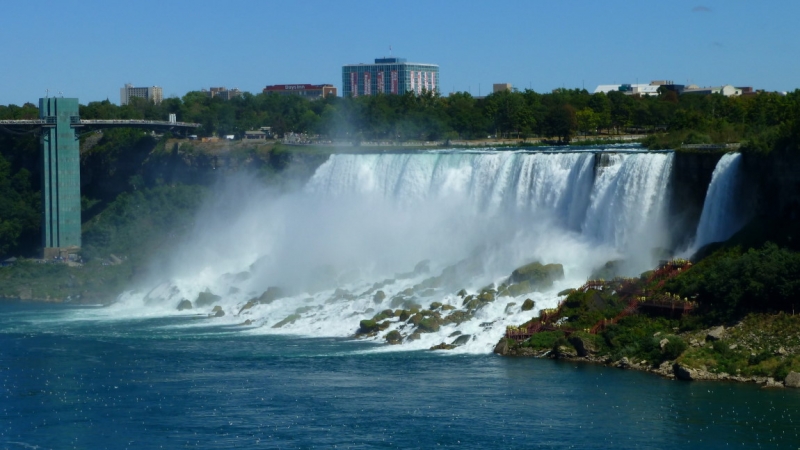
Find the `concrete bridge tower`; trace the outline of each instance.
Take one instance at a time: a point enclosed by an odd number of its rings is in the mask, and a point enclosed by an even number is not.
[[[80,156],[79,143],[74,126],[80,126],[78,98],[41,98],[39,102],[39,116],[44,122],[41,135],[41,145],[43,161],[42,182],[43,232],[44,258],[50,258],[66,252],[72,253],[81,246]]]

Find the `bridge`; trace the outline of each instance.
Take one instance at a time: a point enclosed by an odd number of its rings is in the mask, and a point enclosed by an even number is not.
[[[81,247],[80,163],[79,139],[75,131],[84,127],[93,129],[114,128],[138,128],[167,131],[171,130],[184,131],[199,127],[201,124],[170,121],[133,120],[80,120],[78,98],[39,98],[39,118],[27,120],[0,120],[0,129],[27,129],[31,131],[40,131],[40,143],[43,167],[42,176],[42,226],[44,257],[51,258],[75,251]]]

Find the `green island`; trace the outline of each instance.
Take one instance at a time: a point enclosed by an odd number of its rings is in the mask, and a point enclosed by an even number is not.
[[[82,119],[160,119],[173,112],[183,121],[200,123],[199,137],[236,135],[267,126],[277,136],[293,133],[304,137],[298,146],[274,141],[203,142],[125,129],[81,135],[83,245],[80,264],[57,264],[40,260],[41,169],[36,136],[0,134],[0,263],[0,297],[36,301],[95,303],[112,298],[138,277],[157,250],[167,250],[190,231],[196,213],[220,176],[246,172],[279,190],[290,189],[307,178],[331,153],[401,151],[435,147],[520,146],[563,144],[580,145],[623,141],[632,135],[648,149],[673,149],[685,159],[689,179],[692,167],[735,145],[744,156],[744,168],[758,196],[752,221],[728,241],[705,246],[688,260],[669,260],[636,278],[619,278],[612,260],[584,285],[563,293],[558,309],[547,310],[509,330],[496,347],[497,354],[575,359],[651,371],[676,378],[754,381],[771,386],[800,385],[800,327],[799,305],[800,275],[800,90],[784,95],[767,93],[738,97],[681,95],[666,91],[652,97],[627,96],[622,93],[590,94],[584,90],[559,89],[551,93],[501,92],[479,99],[462,92],[444,98],[433,94],[326,99],[312,102],[292,96],[248,95],[226,101],[195,92],[154,105],[136,98],[122,108],[105,101],[80,106]],[[559,269],[543,264],[519,268],[505,282],[472,295],[462,292],[463,308],[452,312],[435,302],[427,308],[398,299],[395,310],[387,310],[359,323],[358,335],[379,331],[386,316],[412,322],[415,331],[407,336],[390,333],[389,344],[437,329],[445,321],[464,320],[484,305],[506,295],[518,296],[547,286]],[[34,104],[0,106],[0,119],[38,118]],[[447,272],[418,286],[422,290],[447,284]],[[533,301],[510,307],[533,310]]]

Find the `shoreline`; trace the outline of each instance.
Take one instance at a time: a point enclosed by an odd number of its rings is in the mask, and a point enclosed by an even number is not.
[[[630,361],[626,356],[616,362],[609,356],[588,355],[583,357],[579,356],[559,355],[550,350],[538,351],[528,348],[521,348],[509,350],[504,354],[497,350],[505,340],[501,340],[492,352],[499,356],[513,358],[528,358],[547,359],[556,361],[575,362],[598,365],[625,370],[633,370],[649,373],[673,380],[684,381],[715,381],[758,384],[763,388],[775,388],[782,389],[787,387],[784,381],[777,381],[772,377],[752,376],[748,377],[732,375],[725,373],[718,374],[702,369],[690,368],[674,361],[664,361],[657,367]]]

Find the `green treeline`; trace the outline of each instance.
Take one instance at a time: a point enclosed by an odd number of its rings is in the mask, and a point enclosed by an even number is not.
[[[366,96],[351,98],[330,97],[312,102],[297,96],[245,93],[240,97],[229,100],[208,97],[204,92],[190,92],[181,98],[167,98],[159,105],[134,97],[129,105],[117,106],[106,100],[79,107],[83,119],[137,119],[164,120],[174,112],[180,121],[200,123],[199,135],[240,135],[245,131],[269,126],[278,137],[287,132],[306,133],[330,139],[363,140],[437,140],[458,139],[547,137],[567,141],[577,135],[602,135],[622,133],[642,133],[655,134],[646,145],[663,148],[682,143],[709,143],[752,142],[753,148],[762,149],[774,142],[785,124],[797,122],[800,117],[800,90],[788,94],[766,93],[737,97],[689,94],[681,95],[663,88],[658,96],[633,96],[618,92],[591,94],[582,89],[557,89],[550,93],[538,93],[532,90],[499,92],[479,99],[461,91],[445,97],[434,93]],[[0,106],[0,119],[34,118],[39,115],[34,104]]]
[[[765,93],[740,97],[725,97],[721,95],[680,95],[664,89],[658,96],[632,96],[619,92],[591,94],[581,89],[558,89],[550,93],[503,91],[479,99],[461,91],[445,97],[434,94],[381,95],[352,98],[329,97],[323,100],[309,101],[296,96],[245,93],[242,97],[229,100],[208,97],[204,92],[190,92],[182,98],[170,98],[157,105],[140,99],[120,108],[107,101],[89,103],[80,110],[82,118],[110,119],[114,118],[163,120],[174,112],[180,121],[201,123],[200,135],[237,134],[267,126],[280,136],[286,132],[307,133],[333,139],[362,140],[435,140],[458,139],[547,137],[568,141],[574,136],[625,133],[666,133],[667,139],[653,139],[651,146],[668,145],[677,138],[686,143],[724,143],[748,140],[763,141],[771,133],[778,133],[781,126],[800,119],[800,90],[789,94]]]

